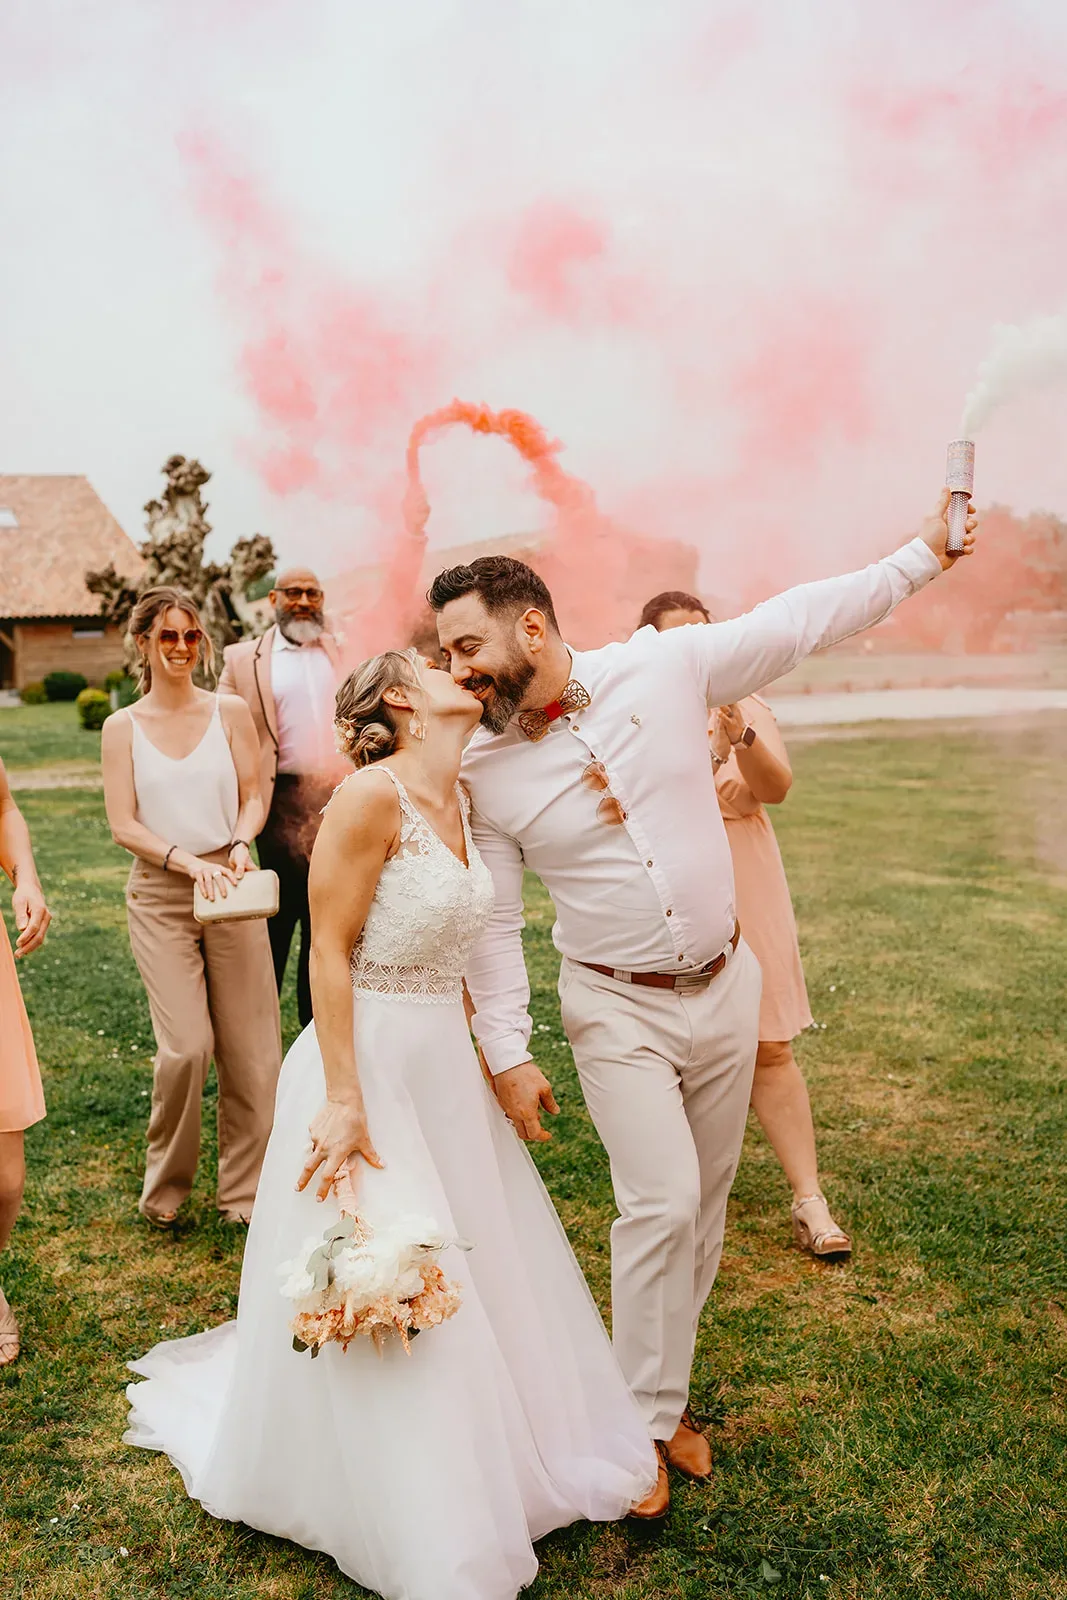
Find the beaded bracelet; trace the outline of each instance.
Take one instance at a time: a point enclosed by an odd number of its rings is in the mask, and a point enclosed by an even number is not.
[[[168,849],[163,860],[162,867],[164,871],[168,871],[168,863],[171,855],[177,847],[173,845]]]

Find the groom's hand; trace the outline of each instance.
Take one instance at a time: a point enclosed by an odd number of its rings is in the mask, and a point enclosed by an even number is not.
[[[511,1069],[495,1076],[494,1085],[498,1100],[519,1136],[527,1142],[547,1142],[553,1135],[541,1125],[541,1109],[555,1115],[560,1111],[548,1080],[531,1059]]]
[[[951,495],[947,487],[941,491],[937,507],[924,521],[920,535],[938,558],[943,570],[947,570],[959,560],[960,556],[947,554],[948,526],[948,511]],[[964,546],[961,556],[972,555],[975,545],[978,520],[973,503],[969,501]]]

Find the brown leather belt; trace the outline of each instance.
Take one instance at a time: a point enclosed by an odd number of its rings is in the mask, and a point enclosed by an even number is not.
[[[578,962],[580,965],[621,982],[664,989],[675,989],[699,986],[711,982],[724,968],[729,957],[725,948],[719,955],[700,969],[682,973],[631,973],[596,963]],[[729,949],[735,952],[741,937],[740,924],[735,921],[735,928],[729,943]]]

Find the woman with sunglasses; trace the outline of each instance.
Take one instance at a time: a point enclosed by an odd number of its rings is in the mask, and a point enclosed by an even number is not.
[[[262,823],[258,746],[250,713],[240,698],[204,691],[193,680],[201,658],[213,669],[213,652],[192,599],[180,589],[164,585],[144,592],[132,612],[128,630],[140,660],[141,696],[135,705],[106,719],[102,744],[105,802],[113,838],[134,856],[126,897],[131,946],[148,995],[157,1048],[145,1175],[138,1209],[157,1226],[170,1227],[191,1190],[199,1155],[202,1092],[213,1057],[218,1079],[218,1209],[227,1222],[248,1222],[270,1129],[281,1054],[279,1013],[266,925],[261,920],[201,925],[193,917],[194,885],[210,900],[225,893],[253,865],[248,844]]]

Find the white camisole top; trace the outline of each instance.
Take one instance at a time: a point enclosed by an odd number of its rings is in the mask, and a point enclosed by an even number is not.
[[[232,842],[239,810],[238,778],[216,695],[213,712],[206,731],[197,747],[186,758],[174,759],[161,752],[144,733],[132,708],[129,713],[133,727],[132,750],[137,820],[166,843],[199,856],[225,848]]]

